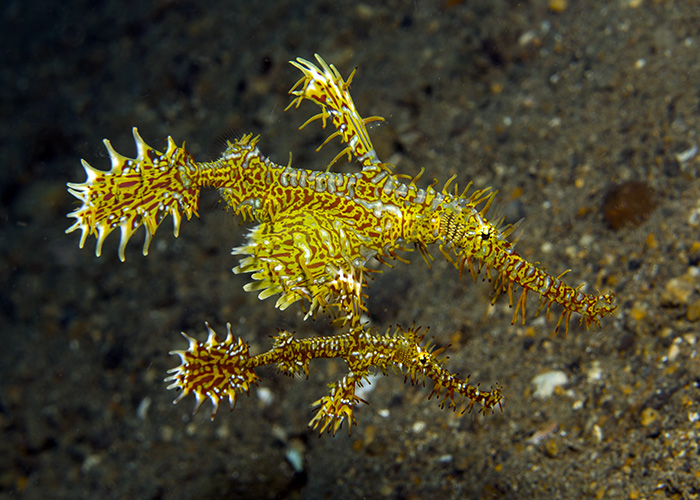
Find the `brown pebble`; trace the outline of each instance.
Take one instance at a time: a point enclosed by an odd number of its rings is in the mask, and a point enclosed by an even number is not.
[[[555,458],[559,453],[559,447],[555,439],[548,439],[544,444],[544,450],[546,455],[551,458]]]
[[[640,417],[641,424],[645,427],[647,427],[659,419],[659,412],[652,408],[645,408],[641,413]]]
[[[690,303],[691,298],[696,289],[700,277],[698,275],[700,270],[696,268],[692,267],[687,270],[685,274],[671,279],[666,283],[665,288],[661,295],[661,301],[664,306],[682,306]]]
[[[686,314],[687,319],[692,322],[696,322],[696,321],[700,320],[700,298],[689,305]]]
[[[603,212],[604,218],[608,225],[614,230],[618,230],[625,227],[632,227],[640,224],[647,219],[656,207],[655,194],[654,189],[644,182],[636,181],[628,181],[621,184],[614,186],[607,192],[603,204]]]
[[[548,4],[548,8],[553,12],[558,13],[562,13],[567,9],[568,5],[568,1],[566,0],[549,0]]]

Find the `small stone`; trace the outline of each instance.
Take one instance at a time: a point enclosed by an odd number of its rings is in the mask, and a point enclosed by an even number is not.
[[[645,243],[646,247],[650,249],[654,249],[658,247],[658,242],[654,234],[653,233],[649,233],[646,238]]]
[[[647,313],[647,309],[646,304],[635,303],[631,309],[629,313],[632,318],[636,321],[641,321],[646,317]]]
[[[675,360],[678,356],[680,353],[680,348],[677,343],[674,342],[670,347],[668,353],[666,357],[666,361],[671,362],[675,361]]]
[[[689,305],[686,314],[687,319],[692,322],[696,322],[696,321],[700,320],[700,298]]]
[[[661,297],[662,304],[669,306],[680,306],[688,304],[691,296],[695,290],[698,283],[698,268],[690,267],[684,275],[670,279],[667,283]]]
[[[290,441],[285,452],[285,458],[291,466],[295,473],[301,473],[304,469],[304,457],[306,449],[306,446],[301,439],[296,438]]]
[[[137,417],[141,420],[146,420],[147,418],[148,411],[151,405],[152,401],[150,397],[147,396],[142,399],[137,408],[136,413]]]
[[[603,439],[603,434],[602,429],[599,425],[595,424],[594,424],[592,428],[592,435],[596,443],[602,443]]]
[[[417,421],[415,422],[414,422],[411,428],[412,432],[417,433],[422,433],[425,429],[427,424],[423,421]]]
[[[655,197],[655,190],[650,186],[644,182],[636,181],[628,181],[621,184],[613,186],[604,197],[603,210],[604,218],[612,230],[618,230],[627,227],[633,227],[638,225],[645,221],[654,210],[657,204]]]
[[[100,464],[102,460],[102,456],[95,454],[91,455],[88,455],[83,462],[81,466],[81,471],[84,475],[89,472]]]
[[[548,439],[544,444],[544,450],[547,456],[551,458],[555,458],[558,454],[559,450],[557,442],[555,439]]]
[[[641,414],[641,424],[645,427],[647,427],[653,423],[658,420],[659,416],[658,412],[652,408],[645,408]]]
[[[588,382],[593,382],[598,381],[602,379],[603,373],[600,364],[600,362],[596,360],[597,361],[593,361],[589,367],[587,367],[586,373],[586,377]]]
[[[364,431],[363,442],[365,446],[367,446],[372,443],[375,439],[376,435],[376,427],[372,425],[367,425]]]
[[[568,5],[568,1],[566,0],[549,0],[548,5],[549,10],[556,13],[561,13],[565,11],[567,9]]]
[[[534,395],[536,398],[543,399],[551,397],[557,387],[564,385],[568,382],[568,377],[565,372],[558,370],[541,373],[532,379],[532,383],[535,387]]]
[[[262,388],[258,389],[257,394],[258,398],[260,402],[263,407],[267,407],[271,405],[274,401],[274,394],[270,389],[262,387]]]

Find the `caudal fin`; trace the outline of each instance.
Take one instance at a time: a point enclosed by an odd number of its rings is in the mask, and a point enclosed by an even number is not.
[[[177,147],[169,136],[166,153],[162,153],[147,145],[134,126],[132,130],[137,149],[137,158],[127,158],[114,150],[109,140],[103,140],[113,165],[109,171],[96,170],[83,159],[82,164],[87,174],[87,180],[82,183],[67,183],[69,192],[84,203],[67,216],[77,220],[65,233],[81,230],[80,248],[84,246],[87,236],[94,234],[97,238],[96,255],[100,256],[105,238],[116,228],[121,229],[121,239],[118,252],[121,261],[125,261],[125,247],[134,232],[143,225],[146,231],[143,254],[147,255],[150,242],[161,222],[169,214],[173,216],[174,234],[177,238],[183,213],[189,220],[197,211],[200,191],[198,166],[184,147]]]

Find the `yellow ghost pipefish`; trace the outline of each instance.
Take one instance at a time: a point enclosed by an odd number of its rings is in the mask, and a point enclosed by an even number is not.
[[[196,216],[201,188],[218,188],[224,204],[236,214],[258,223],[234,254],[243,256],[234,273],[251,273],[253,281],[245,286],[246,291],[257,291],[261,300],[276,294],[279,310],[301,300],[308,316],[324,312],[347,331],[337,335],[298,339],[290,332],[279,331],[270,350],[251,356],[248,344],[234,335],[229,324],[226,338],[219,337],[207,323],[208,339],[203,343],[185,334],[190,347],[170,353],[181,357],[181,365],[169,371],[169,388],[182,390],[175,403],[191,393],[196,397],[195,412],[207,398],[213,403],[212,419],[221,401],[227,399],[232,410],[239,395],[260,381],[254,369],[271,364],[287,375],[308,374],[310,361],[317,358],[344,358],[348,373],[330,386],[330,393],[315,402],[316,412],[309,426],[335,434],[345,420],[355,425],[354,406],[363,401],[355,393],[374,369],[398,371],[414,384],[431,379],[442,405],[465,412],[478,403],[482,412],[501,405],[502,395],[498,386],[486,392],[445,369],[441,350],[424,343],[425,329],[397,327],[384,333],[362,323],[369,260],[404,259],[395,253],[413,244],[429,263],[428,246],[434,244],[461,272],[465,264],[475,279],[485,266],[488,277],[495,270],[495,295],[506,290],[516,321],[520,313],[524,323],[527,292],[540,295],[539,311],[556,303],[564,307],[555,328],[568,327],[572,313],[578,313],[586,327],[596,326],[615,309],[614,294],[585,294],[520,257],[507,238],[515,227],[488,220],[487,213],[497,193],[489,188],[474,191],[450,189],[451,178],[441,190],[417,187],[418,176],[406,182],[378,158],[365,125],[381,117],[361,118],[348,91],[355,72],[345,81],[335,67],[316,55],[318,65],[301,58],[291,62],[303,75],[290,91],[293,98],[287,109],[307,100],[317,103],[321,110],[299,128],[319,119],[324,129],[329,120],[336,129],[318,149],[337,136],[345,147],[330,164],[345,155],[360,163],[361,170],[352,174],[310,170],[278,165],[262,155],[257,147],[259,138],[248,135],[228,144],[221,158],[211,162],[198,162],[169,136],[165,153],[148,146],[134,127],[137,158],[123,157],[104,141],[113,165],[108,172],[97,170],[83,160],[87,181],[68,184],[69,192],[83,203],[68,216],[77,220],[66,232],[81,231],[80,248],[93,233],[97,239],[96,253],[99,257],[104,240],[115,228],[120,230],[119,258],[124,261],[127,242],[141,225],[145,228],[144,256],[155,232],[167,215],[172,215],[176,237],[183,217]],[[514,300],[514,284],[523,288],[518,300]]]

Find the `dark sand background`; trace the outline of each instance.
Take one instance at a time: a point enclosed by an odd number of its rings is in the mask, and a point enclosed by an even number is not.
[[[385,1],[181,2],[7,1],[2,8],[0,222],[0,498],[695,498],[700,492],[699,230],[700,6],[696,0],[601,0],[581,2],[513,1]],[[94,238],[80,251],[77,234],[63,235],[76,201],[64,190],[66,181],[84,181],[80,157],[105,170],[110,164],[100,140],[107,136],[121,154],[134,155],[130,130],[135,124],[148,144],[161,149],[168,134],[200,159],[211,159],[230,132],[262,134],[260,149],[280,164],[293,152],[295,166],[322,169],[338,150],[337,142],[314,154],[327,133],[314,126],[297,133],[296,127],[315,111],[311,106],[283,114],[288,90],[300,75],[286,61],[318,52],[345,75],[358,66],[352,90],[360,113],[388,118],[371,132],[381,156],[409,176],[426,167],[425,183],[457,174],[459,185],[495,186],[509,221],[525,216],[519,252],[556,274],[571,267],[567,282],[616,292],[619,310],[592,333],[574,323],[568,335],[551,336],[555,324],[539,318],[512,327],[505,298],[489,306],[490,285],[462,277],[440,258],[430,270],[415,253],[411,265],[398,264],[371,283],[369,306],[372,322],[383,329],[397,323],[427,325],[438,344],[450,344],[450,367],[487,387],[499,382],[506,396],[503,414],[459,417],[426,399],[430,389],[406,386],[398,376],[379,378],[356,413],[360,425],[333,438],[308,431],[309,407],[344,370],[340,362],[313,362],[310,380],[293,380],[263,369],[261,387],[210,423],[208,404],[192,419],[192,397],[175,407],[162,379],[178,361],[166,353],[186,347],[180,330],[203,338],[205,319],[221,332],[229,321],[255,352],[266,349],[277,328],[294,329],[300,337],[334,332],[326,320],[304,322],[297,306],[283,313],[241,290],[248,277],[232,275],[230,248],[239,245],[247,228],[221,210],[214,192],[202,199],[201,220],[184,224],[178,240],[163,227],[144,259],[138,240],[128,246],[126,264],[117,260],[118,234],[108,238],[102,258],[94,258]],[[641,204],[648,219],[613,231],[603,216],[604,197],[613,187],[633,179],[655,189],[654,202]],[[535,397],[534,376],[552,371],[565,374],[568,382],[546,398]],[[633,206],[640,193],[633,190],[622,198]]]

